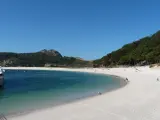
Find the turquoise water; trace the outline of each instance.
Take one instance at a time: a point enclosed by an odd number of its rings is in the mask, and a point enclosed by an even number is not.
[[[97,95],[98,92],[102,92],[102,93],[116,88],[121,87],[121,82],[116,77],[103,75],[86,73],[79,72],[75,72],[53,71],[40,71],[26,70],[28,71],[20,70],[7,70],[5,73],[5,80],[4,89],[0,91],[0,113],[5,115],[14,114],[25,112],[32,110],[39,109],[45,107],[49,107],[62,104],[87,97]]]

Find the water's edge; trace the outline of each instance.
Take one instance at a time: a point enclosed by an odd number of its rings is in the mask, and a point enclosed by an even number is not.
[[[10,114],[6,116],[8,118],[20,116],[26,115],[37,111],[41,111],[47,109],[53,108],[55,107],[64,105],[76,102],[90,98],[96,97],[100,95],[98,94],[98,93],[94,95],[90,95],[83,97],[72,100],[62,103],[55,105],[50,107],[46,106],[42,108],[34,109],[28,111],[16,113],[17,114]],[[110,77],[117,78],[115,79],[120,81],[120,86],[116,88],[114,88],[107,90],[103,93],[101,95],[108,94],[106,93],[111,92],[119,89],[125,87],[128,83],[125,78],[119,77],[121,76],[112,75],[104,73],[97,73],[96,71],[96,73],[93,71],[94,72],[82,71],[69,71],[65,70],[68,72],[82,72],[92,74],[96,74],[108,76]],[[64,70],[53,70],[55,69],[51,70],[52,71],[66,71]],[[49,70],[45,70],[43,71],[47,71]],[[13,70],[15,69],[10,69]],[[30,69],[25,69],[28,70]]]

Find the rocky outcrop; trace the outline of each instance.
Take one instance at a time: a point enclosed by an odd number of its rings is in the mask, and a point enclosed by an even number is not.
[[[53,49],[47,50],[48,49],[44,49],[39,52],[42,53],[43,53],[50,56],[55,56],[62,57],[62,55],[57,51]]]

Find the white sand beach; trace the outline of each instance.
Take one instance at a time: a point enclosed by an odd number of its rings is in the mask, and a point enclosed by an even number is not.
[[[98,96],[92,97],[71,103],[66,104],[41,110],[38,110],[31,113],[25,115],[8,118],[8,120],[160,120],[160,81],[157,80],[158,76],[160,80],[160,69],[151,69],[147,66],[148,67],[128,68],[110,68],[112,69],[102,68],[75,69],[57,68],[33,68],[32,69],[37,70],[37,69],[46,70],[62,70],[86,72],[90,72],[107,74],[114,75],[126,78],[128,78],[129,81],[127,85],[123,87],[118,89]],[[30,69],[32,68],[6,68],[7,69]]]

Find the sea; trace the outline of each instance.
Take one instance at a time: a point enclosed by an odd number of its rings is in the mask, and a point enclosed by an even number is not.
[[[5,74],[4,75],[4,88],[0,90],[0,114],[6,115],[13,115],[24,114],[30,111],[32,111],[49,107],[54,107],[58,105],[68,104],[68,103],[94,96],[99,95],[99,92],[103,94],[110,91],[121,87],[124,86],[121,79],[117,77],[113,76],[109,76],[102,74],[97,74],[81,72],[56,71],[32,70],[6,70]]]

